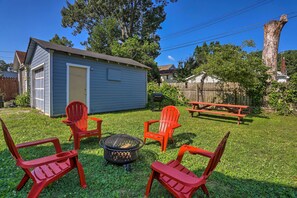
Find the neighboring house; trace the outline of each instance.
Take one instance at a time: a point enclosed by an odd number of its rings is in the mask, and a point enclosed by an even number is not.
[[[174,79],[174,74],[176,70],[175,66],[173,64],[170,64],[166,65],[158,66],[158,67],[160,74],[161,82],[167,82],[171,83],[176,82],[175,77]]]
[[[33,38],[30,39],[26,54],[25,64],[29,66],[29,74],[31,83],[31,106],[40,110],[51,117],[65,114],[65,108],[71,101],[78,100],[84,102],[88,107],[89,113],[109,112],[113,111],[144,108],[147,102],[147,73],[150,68],[140,63],[130,59],[111,56],[97,53],[63,46]]]
[[[17,77],[18,77],[19,89],[19,93],[22,94],[28,91],[28,85],[29,87],[28,78],[28,72],[26,67],[24,63],[25,62],[26,52],[18,51],[15,52],[15,53],[13,65],[14,70],[16,70],[18,74]]]
[[[203,74],[198,74],[190,76],[184,80],[186,80],[186,82],[191,83],[200,83],[202,78]],[[215,83],[219,82],[219,79],[218,79],[214,77],[208,76],[204,79],[204,83]]]
[[[17,78],[18,76],[17,72],[7,71],[0,71],[0,77],[11,78]]]
[[[289,80],[289,76],[287,76],[287,72],[286,68],[285,57],[283,57],[282,60],[281,67],[281,71],[277,71],[277,75],[276,78],[277,82],[280,82],[285,83]]]

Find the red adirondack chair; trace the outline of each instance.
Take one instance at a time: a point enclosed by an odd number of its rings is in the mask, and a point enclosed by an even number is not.
[[[83,103],[79,101],[72,101],[66,108],[66,112],[67,118],[64,120],[62,122],[69,126],[71,130],[71,134],[69,138],[69,142],[71,139],[73,135],[74,139],[74,148],[79,150],[80,146],[80,139],[92,136],[98,136],[99,141],[101,137],[101,131],[102,119],[92,117],[88,117],[88,110],[87,106]],[[97,122],[97,128],[93,130],[88,130],[88,119],[92,120]]]
[[[181,126],[178,122],[178,121],[180,114],[177,108],[173,106],[166,106],[162,111],[160,120],[151,120],[144,123],[144,143],[146,142],[146,138],[154,139],[155,140],[160,142],[161,144],[161,151],[166,151],[167,143],[169,137],[173,142],[173,137],[174,129],[175,129]],[[156,121],[160,123],[159,127],[159,131],[158,133],[150,132],[149,130],[149,126],[154,123],[156,123]]]
[[[152,184],[154,179],[156,179],[172,194],[176,197],[182,197],[186,198],[190,197],[201,187],[204,193],[209,197],[209,193],[205,185],[208,178],[211,174],[219,162],[223,154],[228,136],[229,136],[230,132],[228,132],[222,140],[215,151],[216,152],[211,152],[195,147],[188,145],[183,145],[180,149],[176,160],[169,161],[166,165],[162,163],[157,161],[152,163],[151,168],[152,168],[152,172],[149,179],[147,184],[145,196],[148,197],[151,189]],[[209,162],[206,168],[201,177],[197,177],[196,175],[181,164],[183,156],[187,150],[190,154],[198,154],[210,158]]]
[[[75,168],[77,168],[80,180],[80,184],[82,188],[86,188],[87,186],[84,173],[83,168],[81,164],[78,159],[78,155],[76,150],[74,150],[63,152],[62,151],[58,138],[51,138],[30,142],[28,142],[16,145],[13,141],[11,136],[2,119],[0,117],[0,121],[2,126],[3,133],[7,146],[13,157],[16,161],[16,165],[20,167],[25,173],[25,174],[20,182],[17,187],[18,192],[23,187],[30,178],[33,180],[33,185],[28,195],[29,198],[33,198],[38,197],[42,190],[51,183],[57,180],[70,171]],[[42,144],[49,143],[53,143],[56,151],[56,154],[36,159],[26,161],[22,159],[18,151],[19,149]]]

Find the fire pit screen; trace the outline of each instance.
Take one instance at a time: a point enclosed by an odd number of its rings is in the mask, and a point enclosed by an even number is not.
[[[100,145],[104,150],[104,158],[107,162],[111,162],[111,163],[124,165],[126,170],[130,172],[131,168],[130,163],[134,161],[138,158],[138,151],[143,145],[143,141],[137,138],[124,134],[119,134],[117,135],[113,135],[103,139],[101,139],[100,144]]]

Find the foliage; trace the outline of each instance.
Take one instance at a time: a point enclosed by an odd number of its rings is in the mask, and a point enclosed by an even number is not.
[[[278,66],[279,70],[281,66],[281,61],[282,57],[285,57],[286,67],[287,71],[287,75],[291,76],[292,74],[297,73],[297,50],[289,50],[278,54]]]
[[[177,71],[176,69],[175,79],[179,82],[185,82],[187,77],[191,76],[192,74],[193,69],[197,67],[196,62],[195,64],[195,59],[193,57],[189,57],[186,61],[179,61]]]
[[[156,31],[161,28],[161,23],[166,19],[165,6],[170,2],[166,0],[158,0],[154,1],[150,0],[141,1],[129,0],[119,1],[121,0],[109,1],[96,0],[92,1],[77,0],[72,4],[67,1],[67,6],[63,8],[61,12],[62,16],[62,26],[67,27],[74,28],[73,32],[75,35],[80,33],[84,30],[88,31],[89,37],[84,44],[90,50],[101,53],[105,53],[111,55],[118,55],[134,59],[136,55],[136,60],[144,64],[152,60],[137,58],[144,53],[146,57],[149,57],[153,60],[159,55],[159,42],[160,38],[157,34]],[[157,75],[156,62],[148,65],[152,68],[149,80],[156,79],[154,80],[159,80],[159,75]],[[136,45],[129,46],[126,42],[136,44]],[[143,45],[147,45],[147,49],[141,49]],[[135,54],[135,52],[139,52],[140,49],[141,53]],[[175,2],[177,0],[171,0],[171,2]]]
[[[269,105],[274,109],[281,115],[286,115],[297,112],[297,73],[293,74],[295,75],[292,75],[289,83],[281,83],[273,82],[270,89],[269,98]]]
[[[69,47],[73,47],[73,45],[72,41],[69,40],[65,37],[64,36],[60,37],[56,34],[55,35],[51,40],[48,40],[52,43],[55,43],[61,45],[63,45]]]
[[[13,68],[13,64],[11,63],[7,63],[3,60],[0,60],[0,71],[8,71],[8,68],[12,69]]]
[[[221,139],[227,131],[231,130],[231,134],[228,140],[224,154],[216,169],[209,178],[206,185],[212,197],[254,197],[297,197],[296,166],[296,128],[297,116],[279,116],[274,114],[246,117],[245,124],[237,126],[235,118],[227,121],[203,116],[199,118],[191,118],[185,107],[178,107],[181,114],[179,122],[182,126],[173,133],[174,143],[169,142],[166,153],[160,152],[160,145],[156,142],[148,140],[146,145],[139,151],[139,159],[132,163],[132,173],[127,173],[122,166],[105,164],[103,149],[98,146],[98,138],[94,137],[82,140],[79,155],[79,159],[83,166],[88,187],[84,190],[80,187],[76,169],[43,190],[39,197],[143,197],[148,179],[151,172],[150,165],[156,160],[165,163],[175,158],[181,145],[188,144],[202,148],[213,152]],[[58,137],[64,151],[73,150],[73,141],[68,141],[70,133],[68,127],[61,123],[62,118],[50,118],[33,109],[27,108],[15,108],[0,110],[0,116],[5,122],[16,144],[52,137]],[[103,119],[102,132],[104,137],[113,134],[125,133],[143,139],[143,121],[160,119],[160,112],[153,112],[149,110],[136,110],[112,113],[103,113],[91,115]],[[0,157],[1,161],[0,178],[0,197],[26,197],[32,186],[31,180],[18,192],[15,188],[25,174],[22,170],[16,167],[15,162],[11,156],[4,142],[2,133],[0,133]],[[24,159],[29,160],[55,153],[52,143],[43,145],[19,149]],[[182,162],[199,177],[206,166],[209,159],[198,155],[193,155],[186,153]],[[155,181],[152,187],[150,197],[171,197],[169,193]],[[199,190],[192,197],[204,197],[203,190]],[[158,123],[151,125],[152,132],[158,130]],[[90,129],[96,128],[96,122],[90,122]]]
[[[238,83],[245,90],[248,95],[253,97],[254,101],[254,105],[260,105],[260,102],[265,93],[267,78],[268,80],[268,75],[266,74],[267,68],[266,66],[262,64],[262,60],[256,56],[248,53],[242,49],[242,47],[229,44],[221,45],[217,42],[208,48],[209,52],[205,56],[205,60],[203,64],[202,64],[194,70],[194,73],[200,74],[202,73],[206,76],[214,76],[222,82],[231,82]],[[249,44],[250,42],[246,43]]]
[[[152,94],[155,93],[162,93],[165,97],[163,101],[162,102],[163,106],[172,105],[186,105],[188,101],[187,100],[181,92],[175,87],[170,85],[165,82],[164,82],[159,86],[157,83],[151,82],[149,83],[148,84],[148,96],[149,106],[152,106]]]
[[[30,96],[28,92],[25,93],[17,96],[15,100],[16,105],[22,107],[26,107],[30,106]]]

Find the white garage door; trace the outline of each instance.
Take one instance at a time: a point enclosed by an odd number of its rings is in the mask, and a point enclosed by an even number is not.
[[[44,71],[42,67],[41,69],[39,69],[35,70],[34,81],[34,104],[35,108],[39,109],[40,110],[44,111]]]

